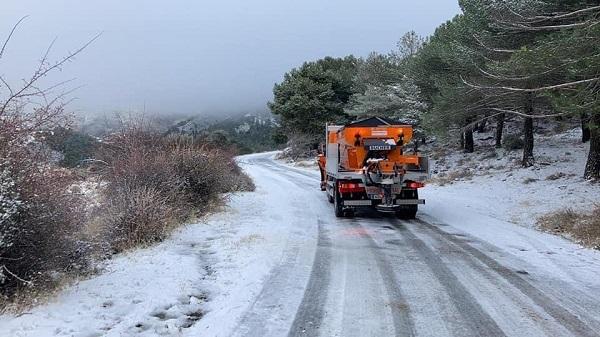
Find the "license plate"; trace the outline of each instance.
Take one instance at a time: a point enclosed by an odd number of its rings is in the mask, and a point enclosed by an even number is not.
[[[370,195],[381,195],[383,192],[381,188],[374,186],[367,186],[366,189],[366,193]],[[402,187],[398,186],[393,186],[392,189],[392,194],[400,194],[402,190]]]

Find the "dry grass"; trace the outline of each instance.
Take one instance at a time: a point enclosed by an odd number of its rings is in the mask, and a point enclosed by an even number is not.
[[[532,183],[540,181],[538,180],[540,179],[530,177],[523,179],[523,184],[530,184]]]
[[[596,249],[600,249],[600,206],[596,206],[595,209],[588,213],[577,212],[571,209],[567,209],[551,213],[540,217],[537,222],[538,226],[544,231],[561,235],[570,238],[583,245]]]
[[[451,184],[457,181],[463,181],[470,180],[473,176],[473,172],[469,170],[465,169],[458,169],[447,173],[441,173],[432,179],[431,178],[431,183],[437,184],[440,186],[444,186],[448,184]]]
[[[551,181],[553,181],[558,180],[567,176],[565,173],[561,172],[557,172],[557,173],[552,174],[546,177],[546,180]]]

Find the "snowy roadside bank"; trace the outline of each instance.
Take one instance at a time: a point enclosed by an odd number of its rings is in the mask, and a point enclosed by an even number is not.
[[[236,323],[235,317],[241,315],[256,292],[260,291],[261,281],[281,257],[290,229],[284,226],[272,226],[278,219],[263,219],[264,206],[275,201],[267,200],[267,193],[259,188],[256,192],[230,195],[226,208],[223,212],[206,216],[197,223],[188,225],[178,230],[166,241],[156,246],[119,255],[104,263],[103,270],[99,275],[79,282],[61,292],[47,304],[43,304],[17,316],[11,315],[0,316],[0,336],[152,336],[163,335],[176,336],[197,333],[209,328],[216,334],[220,331],[231,331]]]
[[[423,191],[430,194],[432,201],[438,195],[462,202],[475,212],[487,215],[501,220],[528,227],[534,227],[539,216],[568,207],[581,212],[589,211],[594,204],[600,202],[600,184],[595,184],[582,178],[589,146],[589,144],[582,144],[580,130],[571,130],[565,133],[549,136],[539,136],[536,141],[535,154],[537,164],[530,168],[521,168],[520,163],[520,151],[508,152],[502,149],[496,150],[490,145],[477,149],[477,153],[469,154],[457,152],[446,153],[435,161],[435,169],[439,172],[434,175],[433,183]],[[452,176],[458,177],[456,181],[450,181]]]

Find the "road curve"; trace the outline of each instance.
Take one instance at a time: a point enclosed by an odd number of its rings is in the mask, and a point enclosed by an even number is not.
[[[375,214],[360,214],[350,219],[335,219],[332,207],[322,192],[318,191],[318,173],[288,167],[273,160],[270,154],[246,157],[243,164],[252,168],[253,175],[261,175],[257,181],[273,180],[277,182],[266,187],[267,193],[280,193],[278,197],[290,202],[289,213],[285,220],[293,223],[301,240],[291,238],[280,264],[272,270],[261,291],[238,323],[233,336],[456,336],[600,336],[600,295],[588,289],[578,289],[549,275],[529,274],[536,268],[488,243],[458,232],[445,223],[421,220],[404,221]]]

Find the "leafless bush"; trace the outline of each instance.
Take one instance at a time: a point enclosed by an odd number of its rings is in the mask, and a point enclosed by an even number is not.
[[[155,188],[142,186],[130,187],[126,186],[111,193],[106,200],[107,204],[102,209],[102,218],[105,229],[110,228],[103,239],[108,239],[110,247],[116,251],[122,251],[143,244],[153,243],[164,239],[177,222],[180,214],[174,206],[172,200],[162,192]]]
[[[76,181],[77,177],[67,170],[57,168],[45,163],[33,154],[25,152],[17,159],[12,157],[8,169],[4,169],[4,180],[13,182],[12,190],[4,191],[4,197],[19,202],[7,220],[0,222],[0,235],[6,243],[0,250],[0,265],[3,276],[0,289],[3,296],[10,297],[18,290],[28,286],[35,286],[37,289],[54,284],[63,273],[83,270],[88,262],[86,258],[88,245],[79,240],[78,232],[85,220],[85,201],[81,195],[71,192],[70,188]]]
[[[255,188],[251,180],[239,167],[235,161],[232,154],[224,150],[208,146],[208,144],[198,143],[187,137],[180,137],[173,139],[169,142],[169,152],[171,153],[176,173],[183,182],[183,188],[185,192],[197,206],[201,208],[221,193],[241,191],[250,191]]]
[[[104,193],[105,201],[99,212],[106,233],[105,240],[109,242],[113,251],[119,251],[139,245],[162,240],[176,225],[199,212],[207,211],[209,205],[219,200],[222,193],[250,189],[254,186],[236,164],[231,153],[215,148],[186,136],[164,136],[150,125],[140,120],[126,125],[120,132],[109,137],[103,143],[98,157],[105,167],[99,171],[103,180],[107,183]]]
[[[571,209],[567,209],[551,213],[543,216],[538,219],[537,223],[540,228],[545,231],[569,237],[586,246],[591,247],[596,249],[600,249],[600,206],[596,206],[590,213],[581,212],[577,212]]]
[[[48,151],[42,145],[40,138],[44,131],[69,124],[69,115],[65,113],[65,103],[63,99],[69,92],[63,90],[64,82],[41,89],[39,82],[52,72],[59,69],[88,45],[53,63],[48,60],[49,47],[34,72],[18,86],[13,86],[0,76],[0,163],[2,212],[0,219],[0,298],[11,299],[20,289],[39,290],[56,283],[64,273],[83,270],[87,261],[85,257],[88,245],[79,240],[78,229],[82,227],[85,217],[84,202],[81,195],[71,192],[70,187],[77,182],[77,177],[70,172],[56,167]],[[17,23],[0,48],[0,60],[18,25]]]

